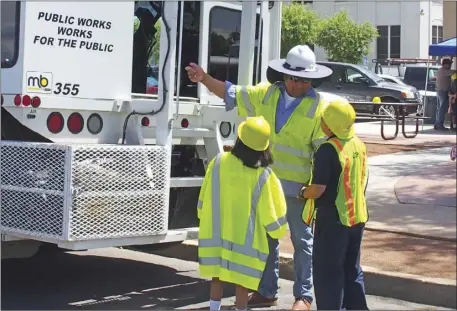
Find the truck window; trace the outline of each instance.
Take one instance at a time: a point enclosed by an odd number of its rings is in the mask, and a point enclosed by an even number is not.
[[[159,81],[161,73],[159,66],[160,50],[160,43],[161,13],[162,5],[161,1],[153,1],[151,2],[141,1],[137,3],[135,14],[134,43],[132,89],[133,93],[140,93],[157,94]],[[180,92],[180,96],[191,97],[197,97],[197,84],[193,83],[189,80],[184,68],[191,62],[198,63],[199,53],[200,8],[200,1],[184,1],[182,48]],[[180,17],[180,11],[178,11],[178,20],[176,56],[176,67],[178,64],[179,41]],[[177,91],[175,88],[175,96]]]
[[[2,1],[1,4],[1,68],[10,68],[14,66],[17,61],[19,50],[19,34],[20,12],[20,1]]]
[[[214,6],[210,12],[210,33],[208,55],[209,53],[208,66],[208,73],[213,77],[222,81],[227,80],[233,83],[238,83],[238,68],[239,46],[241,22],[241,11],[222,7]],[[262,44],[256,44],[254,59],[254,67],[253,84],[256,84],[257,80],[256,74],[257,68],[257,47]],[[257,14],[256,25],[256,42],[258,42],[259,36],[259,14]]]

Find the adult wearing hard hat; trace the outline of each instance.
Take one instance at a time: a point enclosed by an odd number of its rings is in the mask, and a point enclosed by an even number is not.
[[[311,228],[303,223],[300,218],[304,205],[295,199],[303,184],[308,183],[311,175],[311,166],[312,156],[317,147],[325,140],[325,134],[321,131],[320,124],[321,113],[323,105],[318,94],[311,86],[312,79],[324,78],[332,74],[331,69],[316,64],[316,59],[312,50],[306,44],[291,48],[286,58],[270,61],[267,73],[268,83],[261,83],[254,86],[237,86],[227,81],[223,82],[213,78],[206,73],[197,64],[190,64],[186,69],[191,81],[200,82],[216,95],[225,100],[227,111],[237,107],[240,116],[263,116],[274,130],[271,134],[272,151],[275,162],[272,166],[273,170],[279,178],[286,196],[287,208],[287,218],[280,220],[288,223],[294,250],[294,262],[295,278],[293,293],[296,300],[291,310],[309,310],[313,299],[312,290],[312,245],[313,237]],[[249,306],[269,306],[276,305],[279,285],[279,245],[277,241],[270,241],[271,255],[268,259],[263,277],[258,290],[249,297]]]
[[[269,167],[272,162],[272,155],[269,147],[270,127],[263,117],[252,117],[241,123],[238,128],[238,138],[231,152],[225,152],[218,155],[209,164],[199,197],[198,214],[200,222],[198,255],[201,276],[212,278],[210,296],[210,310],[220,310],[222,294],[222,282],[236,283],[236,309],[243,310],[247,308],[248,290],[257,290],[263,273],[269,252],[268,235],[275,240],[283,237],[287,232],[286,224],[280,220],[286,216],[286,204],[284,194],[279,180]]]
[[[357,310],[368,310],[365,295],[363,274],[360,264],[360,256],[361,244],[364,226],[368,219],[368,212],[365,199],[365,192],[368,181],[367,151],[364,143],[355,135],[354,124],[356,115],[354,109],[344,98],[330,103],[323,113],[322,124],[323,131],[329,137],[327,141],[321,145],[315,154],[313,165],[313,175],[309,186],[303,188],[301,197],[307,199],[302,216],[305,223],[310,225],[315,215],[313,262],[313,272],[315,296],[317,308],[323,310],[338,310],[342,308]]]

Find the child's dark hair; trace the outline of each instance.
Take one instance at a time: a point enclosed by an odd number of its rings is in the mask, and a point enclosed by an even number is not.
[[[231,155],[232,154],[243,162],[243,165],[255,169],[261,167],[266,167],[273,164],[273,157],[269,146],[265,151],[256,151],[252,149],[247,146],[238,138],[234,146],[231,151]]]

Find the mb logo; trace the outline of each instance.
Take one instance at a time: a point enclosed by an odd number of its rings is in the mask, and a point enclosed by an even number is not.
[[[27,88],[27,92],[36,93],[51,93],[52,89],[52,73],[34,72],[27,72],[26,80]]]

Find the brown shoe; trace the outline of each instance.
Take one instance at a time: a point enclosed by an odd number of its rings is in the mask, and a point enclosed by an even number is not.
[[[270,298],[262,296],[261,294],[257,292],[252,292],[254,293],[249,294],[248,301],[248,306],[251,307],[267,307],[276,306],[278,302],[278,298]]]
[[[295,302],[292,307],[291,310],[310,310],[311,308],[311,303],[307,300],[304,298],[296,298]]]

